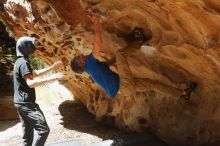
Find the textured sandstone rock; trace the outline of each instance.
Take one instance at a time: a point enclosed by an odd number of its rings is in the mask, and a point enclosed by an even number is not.
[[[18,1],[8,0],[5,4],[1,6],[1,18],[5,23],[15,38],[25,35],[30,35],[38,38],[37,45],[38,50],[36,55],[48,64],[51,64],[60,58],[66,66],[63,70],[67,75],[69,87],[76,97],[80,99],[88,109],[92,113],[99,119],[103,119],[122,128],[138,131],[148,128],[159,137],[171,145],[220,145],[220,108],[219,104],[220,86],[220,5],[219,0],[138,0],[86,0],[82,1],[76,0],[65,0],[61,1],[43,0]],[[135,98],[127,97],[120,95],[110,102],[104,93],[86,74],[78,75],[72,73],[69,64],[77,49],[86,54],[90,53],[93,46],[93,29],[90,21],[86,14],[86,10],[90,8],[95,9],[101,12],[102,18],[103,51],[109,56],[114,56],[117,50],[129,45],[129,37],[130,33],[135,26],[143,27],[146,36],[151,39],[148,42],[154,49],[143,49],[131,55],[128,59],[129,65],[136,80],[142,80],[147,78],[151,82],[151,86],[146,91],[137,93]],[[185,101],[179,98],[180,91],[192,80],[198,82],[198,86],[190,101]],[[163,84],[168,88],[160,88]]]

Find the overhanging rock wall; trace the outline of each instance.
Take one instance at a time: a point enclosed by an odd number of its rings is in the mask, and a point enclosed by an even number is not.
[[[69,87],[76,97],[80,99],[88,109],[92,113],[99,119],[105,120],[122,128],[138,131],[148,128],[155,134],[171,145],[220,145],[220,97],[220,14],[220,5],[219,0],[138,0],[69,0],[58,1],[46,0],[42,0],[18,1],[8,0],[7,3],[1,4],[1,18],[15,38],[25,35],[34,36],[38,39],[36,55],[44,61],[49,64],[61,59],[66,67],[62,71],[66,73],[68,81]],[[145,33],[150,39],[149,44],[155,48],[143,51],[138,51],[127,59],[133,75],[138,80],[147,79],[152,81],[152,85],[146,91],[136,94],[135,98],[120,96],[115,97],[113,101],[109,101],[101,90],[86,74],[78,75],[72,73],[70,67],[70,60],[75,54],[77,49],[86,54],[90,53],[93,46],[93,29],[90,20],[86,14],[86,10],[90,8],[96,9],[102,14],[102,21],[103,51],[112,58],[117,50],[129,45],[127,38],[134,27],[138,26],[143,28]],[[180,92],[190,80],[198,82],[198,87],[193,94],[191,99],[187,101],[179,98]],[[164,90],[157,90],[159,85],[165,85]]]

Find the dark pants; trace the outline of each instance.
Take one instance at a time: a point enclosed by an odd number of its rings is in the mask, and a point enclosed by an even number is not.
[[[50,129],[49,128],[46,121],[42,111],[41,110],[38,105],[39,104],[33,103],[29,103],[25,104],[15,104],[15,106],[18,112],[22,126],[22,132],[23,146],[44,146],[44,145],[49,134]],[[34,128],[37,132],[37,133],[36,137],[34,137]]]

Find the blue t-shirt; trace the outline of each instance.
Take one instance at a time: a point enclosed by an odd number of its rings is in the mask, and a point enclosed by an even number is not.
[[[118,74],[110,70],[108,66],[95,59],[92,54],[91,54],[87,56],[84,68],[85,72],[89,74],[93,79],[108,95],[108,96],[112,98],[112,97],[116,96],[117,93],[119,89],[119,78]]]

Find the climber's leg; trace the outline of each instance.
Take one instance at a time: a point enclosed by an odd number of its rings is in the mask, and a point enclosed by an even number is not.
[[[181,93],[181,90],[177,88],[167,85],[157,81],[154,81],[150,79],[139,79],[135,78],[135,91],[138,92],[143,92],[149,90],[147,91],[151,90],[155,90],[159,92],[167,94],[178,97]]]
[[[134,93],[134,88],[135,86],[131,71],[128,64],[127,57],[130,54],[136,51],[138,49],[130,48],[125,48],[118,51],[117,50],[116,57],[116,61],[118,72],[120,79],[120,85],[119,90],[121,94],[128,96]]]
[[[135,93],[135,83],[133,79],[131,71],[128,64],[127,57],[127,56],[132,54],[136,52],[136,51],[140,49],[141,45],[145,40],[146,42],[146,38],[143,32],[143,29],[141,28],[135,28],[133,31],[133,36],[134,42],[130,44],[126,47],[117,51],[116,56],[116,62],[118,70],[118,72],[120,79],[120,86],[119,91],[124,95],[130,95]]]

